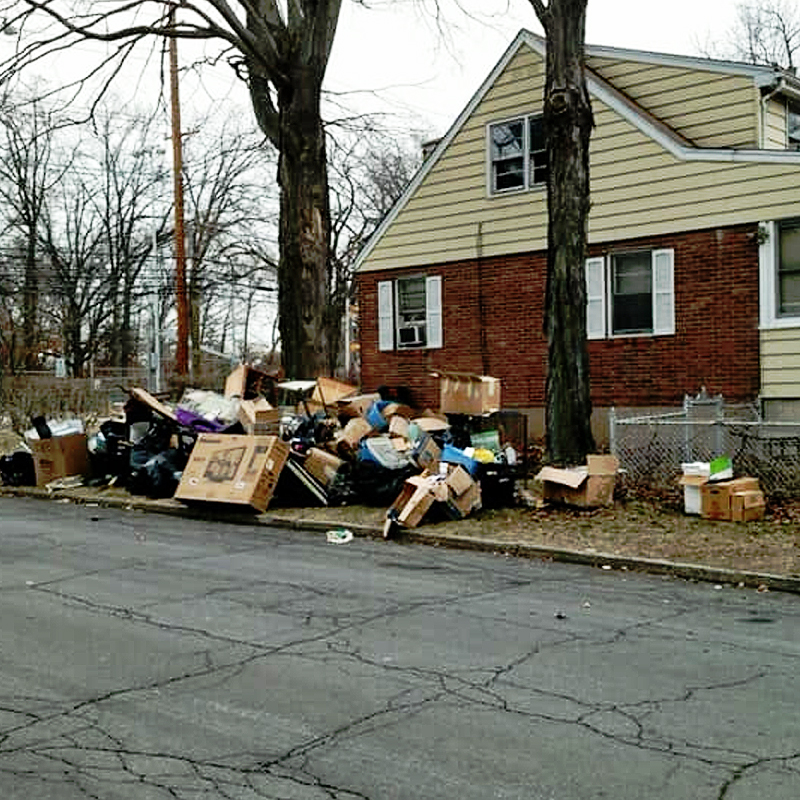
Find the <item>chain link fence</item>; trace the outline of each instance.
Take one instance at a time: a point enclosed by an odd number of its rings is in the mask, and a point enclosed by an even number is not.
[[[697,461],[707,462],[724,455],[732,457],[735,475],[750,475],[758,478],[765,493],[773,500],[800,498],[800,423],[764,422],[756,405],[727,405],[721,396],[709,397],[702,394],[695,397],[686,397],[682,409],[645,415],[631,410],[612,409],[609,416],[610,450],[619,458],[626,485],[630,490],[672,496],[679,492],[677,481],[682,472],[681,463]]]

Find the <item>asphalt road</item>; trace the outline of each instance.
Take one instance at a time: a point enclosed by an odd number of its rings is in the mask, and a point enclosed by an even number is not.
[[[4,800],[267,798],[278,800],[437,800],[642,798],[795,800],[800,794],[800,607],[797,597],[583,567],[370,540],[328,545],[323,535],[215,523],[25,499],[0,498],[0,797]]]

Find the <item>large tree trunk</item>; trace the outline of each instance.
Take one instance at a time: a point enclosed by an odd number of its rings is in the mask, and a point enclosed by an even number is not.
[[[329,346],[325,328],[326,290],[329,253],[330,221],[324,129],[320,113],[321,77],[313,67],[303,67],[292,76],[291,87],[280,95],[279,165],[280,207],[279,233],[280,253],[278,277],[279,326],[283,366],[286,377],[291,379],[314,378],[327,371]]]
[[[546,78],[544,113],[549,163],[548,199],[548,263],[545,329],[548,340],[548,369],[546,389],[546,429],[548,458],[553,464],[585,464],[585,457],[595,449],[591,426],[591,409],[589,363],[586,339],[586,310],[585,265],[590,197],[589,172],[589,145],[593,120],[584,71],[585,15],[587,0],[551,0],[547,8],[534,4],[545,29],[547,41]]]

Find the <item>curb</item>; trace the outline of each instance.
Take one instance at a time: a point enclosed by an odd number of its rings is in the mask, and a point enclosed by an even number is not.
[[[800,578],[640,557],[562,549],[522,542],[511,543],[492,539],[405,529],[391,538],[392,542],[444,547],[589,566],[596,568],[664,575],[691,581],[706,582],[800,594]],[[33,487],[0,487],[0,495],[31,497],[39,499],[66,499],[74,503],[157,513],[187,518],[247,525],[315,532],[345,527],[358,537],[384,540],[382,527],[337,521],[284,517],[279,514],[256,514],[240,513],[227,509],[223,512],[212,508],[187,506],[171,499],[158,500],[136,497],[129,498],[85,496],[78,490],[64,490],[53,492]]]

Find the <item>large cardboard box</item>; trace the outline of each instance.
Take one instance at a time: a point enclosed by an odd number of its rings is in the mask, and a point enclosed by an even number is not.
[[[199,501],[240,505],[262,512],[266,510],[289,453],[288,444],[273,436],[256,436],[213,434],[204,433],[199,436],[184,471],[174,498],[183,501]]]
[[[543,483],[543,500],[558,502],[578,507],[588,508],[612,505],[617,472],[620,464],[616,457],[608,455],[588,455],[586,466],[564,469],[545,466],[535,477]]]
[[[707,483],[701,486],[701,516],[706,519],[723,520],[732,520],[732,495],[753,491],[759,491],[758,478],[744,477],[732,480],[716,483]]]
[[[80,433],[44,439],[29,439],[27,442],[31,449],[33,455],[37,487],[43,487],[56,479],[87,474],[89,466],[86,434]]]
[[[440,380],[440,411],[445,414],[483,415],[499,411],[501,406],[501,385],[499,379],[487,376],[467,375],[441,375]]]

